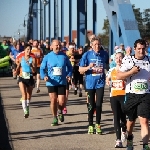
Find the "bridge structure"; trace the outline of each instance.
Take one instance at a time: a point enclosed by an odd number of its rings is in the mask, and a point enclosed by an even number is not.
[[[64,39],[64,18],[66,17],[64,14],[64,2],[68,1],[69,5],[69,20],[68,24],[69,36],[69,41],[72,41],[72,20],[74,19],[72,13],[72,8],[77,10],[77,21],[76,19],[77,27],[77,46],[83,45],[84,46],[86,42],[87,34],[87,18],[88,20],[87,11],[87,0],[76,0],[76,6],[78,7],[71,6],[73,5],[72,0],[29,0],[29,9],[27,23],[27,39],[40,39],[42,40],[46,38],[46,34],[47,32],[49,36],[48,36],[50,41],[55,38],[55,39],[59,39],[59,37],[62,42]],[[140,34],[138,29],[138,25],[136,20],[134,14],[130,0],[102,0],[103,2],[103,7],[105,8],[107,16],[108,16],[110,26],[109,43],[109,50],[111,55],[113,52],[113,46],[118,45],[123,42],[125,46],[132,46],[133,48],[133,44],[136,39],[140,38]],[[97,31],[97,20],[100,19],[100,14],[97,13],[97,9],[102,6],[100,6],[96,5],[99,0],[92,0],[93,4],[91,8],[93,11],[93,19],[91,23],[93,26],[93,34],[98,34]],[[59,8],[61,8],[61,15],[59,15]],[[46,24],[48,24],[48,32],[46,29]],[[54,36],[52,36],[52,30],[55,30],[54,31]],[[40,37],[38,37],[38,31],[40,32]],[[46,12],[46,7],[48,7],[48,12]],[[38,25],[38,20],[40,17],[40,22]],[[52,19],[52,14],[54,17],[53,21]],[[48,15],[48,21],[46,16],[46,15]],[[54,28],[52,29],[52,23]],[[40,30],[37,29],[39,29],[39,25],[40,26]],[[58,32],[61,31],[61,33]]]

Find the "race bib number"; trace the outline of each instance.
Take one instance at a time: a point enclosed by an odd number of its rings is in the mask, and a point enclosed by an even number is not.
[[[147,82],[136,82],[134,85],[134,92],[138,93],[138,92],[142,93],[146,93],[147,89],[148,91],[148,86]]]
[[[24,72],[22,72],[22,78],[26,79],[30,79],[30,73]]]
[[[92,76],[97,76],[103,74],[103,67],[93,67],[92,70]]]
[[[53,75],[57,75],[58,76],[62,75],[62,68],[60,67],[53,67]]]
[[[124,81],[120,80],[112,80],[112,89],[115,90],[123,90],[125,88],[125,84]]]

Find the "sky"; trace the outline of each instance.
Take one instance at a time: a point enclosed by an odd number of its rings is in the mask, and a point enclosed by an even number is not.
[[[17,38],[18,38],[18,31],[20,28],[20,34],[24,36],[25,32],[23,25],[24,18],[27,19],[28,9],[29,4],[29,0],[0,0],[0,35],[3,36],[11,36]],[[98,9],[97,11],[98,15],[97,22],[97,34],[103,32],[102,29],[104,21],[105,18],[106,20],[106,13],[103,4],[102,0],[97,0],[98,5]],[[64,33],[66,37],[69,33],[68,27],[69,15],[68,10],[69,12],[69,6],[68,1],[70,0],[65,0],[65,9],[64,7],[65,13],[65,17],[64,19],[65,25]],[[142,0],[142,6],[141,4],[141,0],[130,0],[131,4],[135,4],[136,9],[137,8],[141,8],[141,10],[149,8],[150,4],[150,0]],[[91,9],[92,4],[92,0],[87,0],[88,2],[87,6],[88,14],[87,26],[88,30],[92,30],[92,22],[91,24],[92,18],[92,7]],[[77,27],[76,22],[76,17],[77,19],[76,12],[76,0],[71,0],[73,1],[72,12],[74,12],[72,23],[74,25],[72,26],[73,30],[76,30]],[[52,37],[54,33],[53,18],[53,14],[52,12],[51,20],[51,27]],[[46,36],[48,37],[48,16],[47,14],[46,24],[47,34]],[[59,8],[59,20],[60,18],[60,6]],[[51,6],[52,11],[53,11],[53,6]],[[61,30],[59,27],[59,34]],[[55,0],[51,0],[53,4],[53,2]],[[48,11],[48,5],[47,7],[47,13]],[[60,5],[60,0],[59,1],[59,7]]]

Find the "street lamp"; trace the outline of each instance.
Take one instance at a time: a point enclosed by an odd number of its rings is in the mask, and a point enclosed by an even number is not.
[[[46,6],[49,2],[46,0],[41,0],[42,3]]]

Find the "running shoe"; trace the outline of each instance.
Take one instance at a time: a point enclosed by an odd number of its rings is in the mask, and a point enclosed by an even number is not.
[[[28,105],[26,110],[28,115],[29,117],[29,107]]]
[[[51,126],[57,126],[58,124],[58,119],[56,118],[54,118],[52,124],[51,122]]]
[[[102,132],[100,124],[96,124],[95,126],[96,134],[102,134]]]
[[[79,93],[79,97],[82,97],[82,93]]]
[[[58,117],[60,122],[64,122],[64,115],[62,114],[58,114]]]
[[[89,126],[88,129],[88,134],[94,134],[94,127],[93,126]]]
[[[147,144],[142,150],[150,150],[150,148]]]
[[[133,140],[127,140],[127,150],[133,150],[134,149],[133,144]]]
[[[36,93],[39,93],[40,91],[41,90],[37,89]]]
[[[77,90],[74,90],[74,95],[77,95]]]
[[[127,136],[126,132],[122,132],[121,137],[121,141],[124,142],[126,141],[127,137]]]
[[[116,140],[115,148],[123,148],[122,141],[118,139],[119,140]]]
[[[62,114],[63,112],[63,114],[67,114],[67,109],[66,106],[63,110]]]
[[[29,116],[27,109],[24,113],[24,118],[28,118]]]

